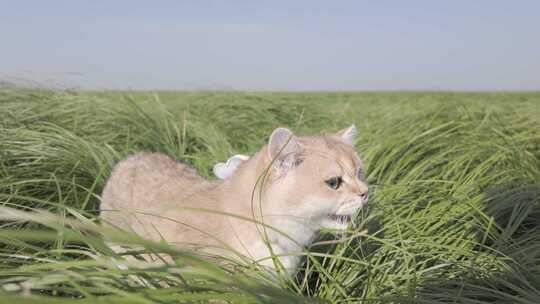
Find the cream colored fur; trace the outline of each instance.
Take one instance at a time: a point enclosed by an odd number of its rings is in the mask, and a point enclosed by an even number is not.
[[[296,137],[285,127],[274,130],[267,145],[247,160],[240,162],[231,175],[222,180],[208,181],[200,177],[193,169],[162,154],[150,153],[138,153],[120,162],[115,166],[102,194],[101,215],[103,223],[135,232],[144,237],[156,240],[164,239],[180,248],[187,248],[211,254],[217,254],[236,258],[242,256],[271,268],[277,267],[270,258],[270,248],[276,254],[281,254],[279,261],[290,274],[295,273],[300,258],[297,254],[303,251],[312,241],[321,228],[345,229],[349,223],[337,220],[337,214],[348,219],[367,201],[368,186],[360,173],[362,164],[352,145],[357,129],[352,126],[335,134],[316,136]],[[326,181],[341,175],[343,183],[337,190],[330,187]]]

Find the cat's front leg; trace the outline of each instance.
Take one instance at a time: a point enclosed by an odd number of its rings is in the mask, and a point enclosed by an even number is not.
[[[278,272],[284,274],[288,278],[294,276],[297,272],[301,257],[300,252],[294,252],[288,251],[278,244],[272,243],[265,243],[261,242],[256,246],[256,252],[253,252],[259,257],[254,257],[255,262],[277,274]]]

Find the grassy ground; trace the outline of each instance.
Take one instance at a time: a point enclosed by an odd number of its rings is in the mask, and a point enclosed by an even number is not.
[[[0,93],[0,281],[0,302],[27,303],[187,303],[225,300],[234,303],[312,303],[316,301],[338,303],[540,303],[540,94],[530,93],[511,94],[501,93],[464,94],[446,93],[224,93],[207,92],[187,93],[54,93],[3,89]],[[166,243],[153,243],[97,226],[95,219],[98,197],[113,164],[127,155],[140,150],[159,151],[190,164],[205,176],[211,178],[211,166],[235,153],[250,154],[258,150],[275,126],[287,126],[301,134],[335,131],[353,123],[359,127],[358,150],[366,162],[368,180],[373,189],[368,212],[360,215],[358,227],[341,236],[337,245],[324,245],[325,236],[307,255],[304,269],[294,281],[270,281],[262,271],[254,269],[230,272],[169,247]],[[103,246],[100,233],[114,239],[141,245],[141,252],[165,252],[175,257],[176,265],[158,266],[126,261]],[[365,228],[370,229],[367,237],[360,238],[353,236]]]

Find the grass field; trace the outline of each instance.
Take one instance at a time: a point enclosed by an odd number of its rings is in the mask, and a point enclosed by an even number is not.
[[[0,91],[0,292],[0,303],[202,303],[210,301],[237,303],[499,303],[540,303],[540,93],[270,93],[164,92],[157,94],[134,92],[69,93],[4,89]],[[367,177],[372,189],[368,212],[359,215],[357,227],[340,237],[336,245],[325,245],[332,236],[323,236],[306,257],[304,269],[294,281],[270,280],[264,272],[256,269],[232,272],[170,247],[165,242],[153,243],[96,225],[96,210],[100,192],[114,163],[135,151],[159,151],[189,164],[210,179],[212,165],[235,153],[251,154],[259,149],[275,126],[287,126],[299,134],[332,132],[355,123],[359,130],[357,149],[367,165]],[[108,235],[111,239],[141,245],[141,252],[165,252],[175,257],[176,265],[159,266],[127,261],[104,246],[99,234]],[[370,231],[366,237],[354,237],[366,228]]]

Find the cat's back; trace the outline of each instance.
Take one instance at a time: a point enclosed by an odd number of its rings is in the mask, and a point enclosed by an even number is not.
[[[141,152],[128,157],[115,165],[102,193],[101,204],[102,215],[104,219],[109,218],[107,210],[132,210],[158,211],[167,205],[180,201],[208,184],[194,169],[187,165],[174,160],[163,154]]]

